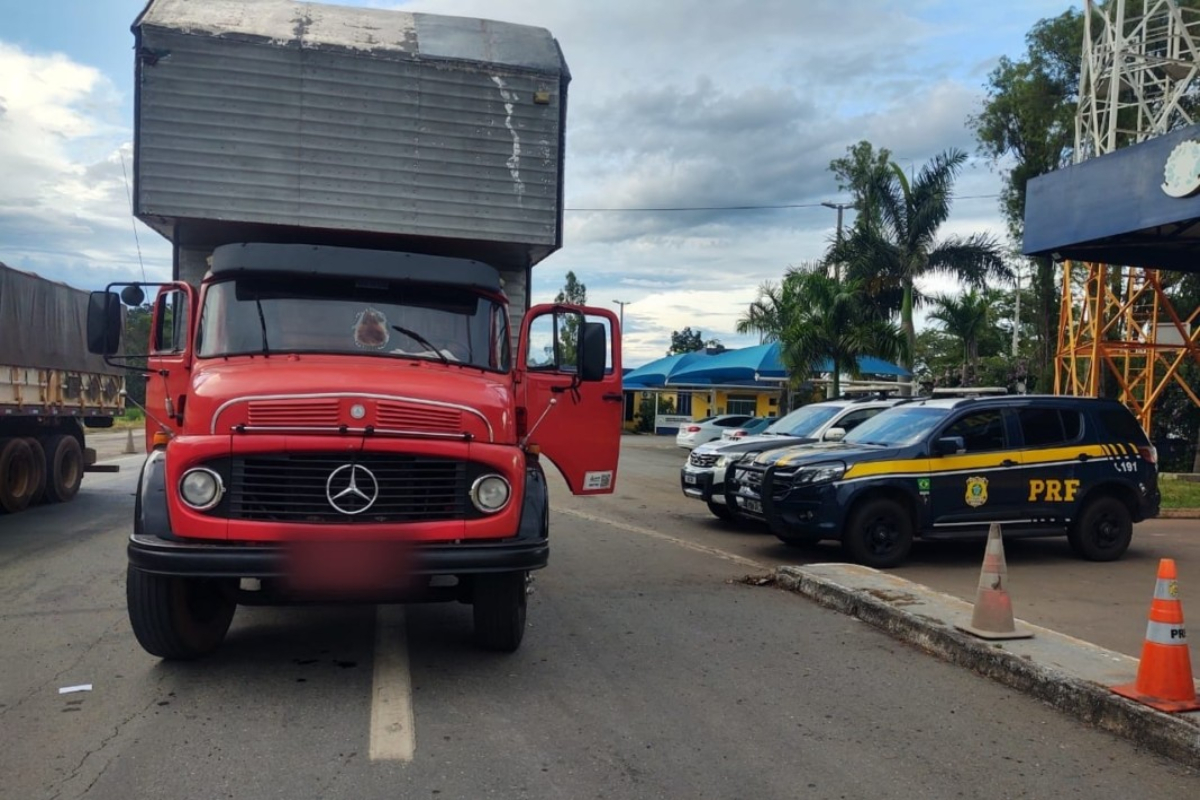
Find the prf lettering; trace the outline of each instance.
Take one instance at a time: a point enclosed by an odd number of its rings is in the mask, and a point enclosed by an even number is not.
[[[1028,501],[1043,500],[1047,502],[1070,502],[1074,500],[1080,484],[1080,480],[1049,480],[1031,479]]]

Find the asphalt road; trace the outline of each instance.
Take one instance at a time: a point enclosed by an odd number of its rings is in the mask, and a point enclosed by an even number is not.
[[[226,645],[215,657],[193,664],[165,664],[139,650],[124,616],[124,549],[137,457],[122,458],[123,473],[89,475],[79,499],[0,520],[0,797],[7,798],[451,798],[627,798],[1196,797],[1197,772],[1141,752],[1128,742],[1087,728],[1026,697],[901,645],[868,626],[781,591],[736,582],[755,565],[705,543],[725,538],[771,547],[760,534],[730,534],[681,519],[664,529],[652,513],[604,521],[615,510],[636,510],[638,495],[586,502],[555,495],[553,565],[537,575],[525,645],[515,656],[486,655],[471,649],[469,609],[453,606],[240,609]],[[641,491],[657,456],[630,447],[623,486]],[[408,735],[412,759],[397,756],[385,745],[398,732]],[[59,695],[59,688],[91,683],[91,691]]]
[[[1132,547],[1120,561],[1108,563],[1085,562],[1073,556],[1064,538],[1006,541],[1005,548],[1010,591],[1017,617],[1135,657],[1140,655],[1160,557],[1176,559],[1184,609],[1200,618],[1200,520],[1156,519],[1135,525]],[[556,487],[559,507],[633,527],[643,527],[699,546],[721,550],[770,568],[778,565],[845,561],[841,548],[832,542],[809,548],[786,547],[763,527],[726,524],[713,517],[702,502],[684,497],[679,487],[679,470],[688,454],[666,437],[625,436],[616,494],[601,498],[573,498],[566,494],[565,486]],[[965,543],[917,543],[910,561],[893,571],[898,575],[973,602],[981,568],[984,542]]]

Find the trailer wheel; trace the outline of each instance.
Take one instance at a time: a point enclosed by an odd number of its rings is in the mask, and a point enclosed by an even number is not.
[[[69,435],[60,434],[45,438],[45,462],[46,466],[45,497],[48,502],[58,503],[70,501],[79,491],[84,469],[83,452],[78,440]]]
[[[515,652],[521,644],[526,624],[527,572],[519,572],[477,576],[474,580],[473,610],[474,614],[474,638],[477,646],[489,650],[503,652]]]
[[[25,439],[18,438],[0,439],[0,508],[9,513],[16,513],[26,509],[32,500],[36,483],[36,470],[33,450]]]
[[[235,586],[228,581],[212,579],[154,575],[130,566],[127,570],[127,604],[129,619],[138,642],[150,654],[169,660],[191,660],[210,654],[222,644],[236,609]]]
[[[34,475],[34,484],[30,504],[36,504],[43,501],[47,479],[46,457],[45,450],[40,439],[33,437],[24,438],[32,452]]]

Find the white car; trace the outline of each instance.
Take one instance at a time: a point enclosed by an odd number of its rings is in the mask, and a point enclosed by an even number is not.
[[[677,434],[676,441],[677,445],[689,450],[703,444],[720,439],[723,432],[737,427],[755,418],[751,415],[738,415],[726,414],[706,418],[681,425]]]

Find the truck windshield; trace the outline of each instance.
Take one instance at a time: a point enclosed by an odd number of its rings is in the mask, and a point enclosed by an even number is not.
[[[200,321],[198,356],[206,357],[285,352],[329,353],[424,359],[470,365],[490,370],[508,371],[511,358],[506,308],[502,303],[459,287],[367,280],[314,278],[307,276],[252,276],[214,284],[207,289]]]
[[[930,435],[934,429],[948,414],[949,410],[945,408],[917,407],[899,407],[886,410],[861,424],[845,436],[843,441],[848,443],[896,447],[913,444]]]

